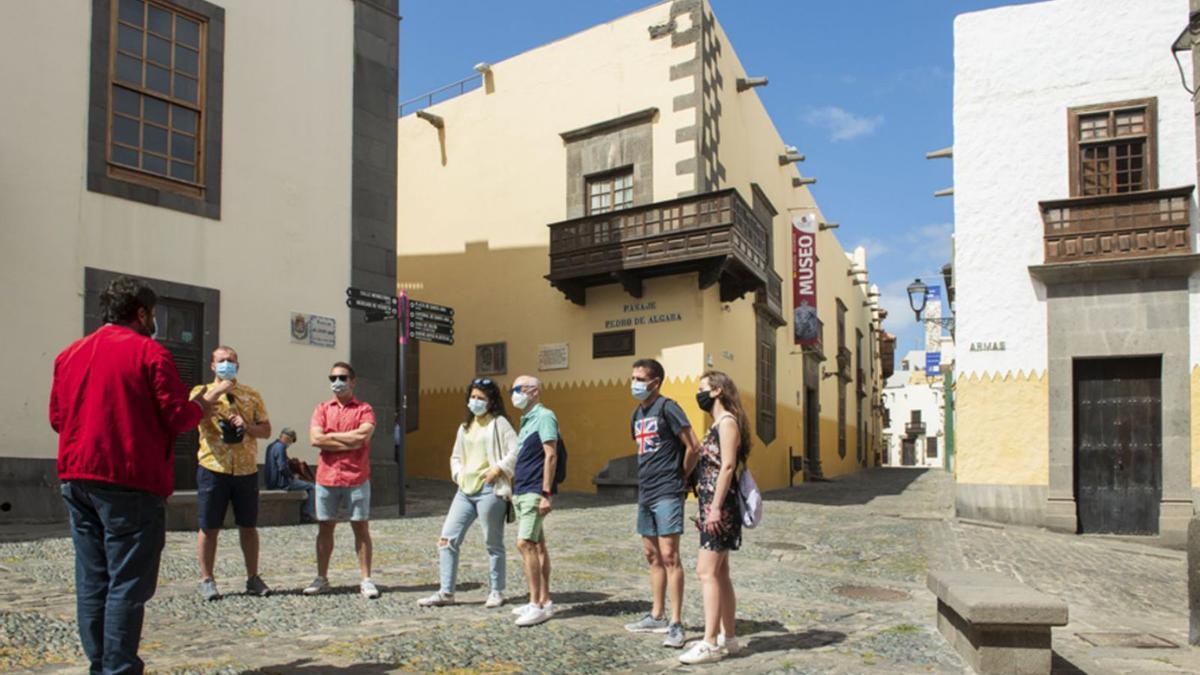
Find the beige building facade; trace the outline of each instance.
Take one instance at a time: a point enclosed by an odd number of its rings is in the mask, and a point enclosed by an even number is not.
[[[845,252],[832,231],[821,228],[814,236],[821,344],[802,348],[792,338],[793,221],[804,216],[814,224],[825,220],[750,80],[708,4],[697,0],[664,2],[494,64],[481,64],[479,88],[399,119],[398,279],[414,298],[455,308],[454,345],[420,344],[418,377],[409,390],[420,402],[408,439],[407,467],[412,475],[447,479],[450,446],[463,416],[465,388],[475,376],[490,376],[507,386],[519,374],[532,374],[544,381],[546,405],[556,411],[571,452],[565,490],[627,485],[637,466],[627,420],[636,403],[629,393],[630,366],[637,357],[657,357],[667,369],[663,392],[680,402],[701,435],[709,423],[694,402],[700,375],[711,367],[733,376],[749,409],[755,442],[749,465],[764,488],[784,487],[809,475],[838,476],[874,463],[879,446],[880,334],[876,301],[867,293],[866,251]]]
[[[374,405],[382,423],[373,450],[381,483],[396,483],[393,447],[395,328],[352,324],[343,289],[352,284],[389,292],[394,286],[395,124],[398,23],[395,0],[303,2],[303,11],[285,0],[18,0],[0,4],[0,54],[3,58],[0,155],[0,309],[15,320],[0,359],[13,383],[0,393],[0,425],[8,430],[0,444],[0,521],[64,517],[55,485],[56,438],[45,417],[54,358],[67,344],[98,327],[98,292],[117,274],[149,279],[159,295],[158,330],[189,385],[210,380],[209,357],[216,344],[232,344],[241,355],[241,381],[262,392],[274,428],[306,429],[314,405],[330,395],[325,375],[334,360],[351,360],[361,372],[360,395]],[[195,437],[187,434],[176,445],[176,488],[195,486]],[[395,503],[396,490],[379,486],[376,501]],[[315,453],[298,443],[292,453],[313,462]]]

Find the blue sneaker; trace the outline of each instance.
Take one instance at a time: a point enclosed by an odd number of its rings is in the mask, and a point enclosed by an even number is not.
[[[668,632],[669,622],[666,617],[660,618],[655,618],[649,613],[648,613],[638,621],[625,625],[625,629],[630,632],[641,633],[664,633]]]

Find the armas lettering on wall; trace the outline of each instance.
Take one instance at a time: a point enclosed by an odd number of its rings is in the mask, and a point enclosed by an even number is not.
[[[1006,351],[1006,345],[1005,341],[984,341],[982,342],[972,342],[970,345],[970,351],[973,352],[1000,351]]]

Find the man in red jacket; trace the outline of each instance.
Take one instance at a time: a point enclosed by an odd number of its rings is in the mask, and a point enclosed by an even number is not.
[[[155,592],[161,553],[165,540],[165,500],[173,492],[173,441],[178,434],[195,427],[232,383],[222,382],[189,399],[170,353],[153,339],[156,293],[142,282],[120,276],[101,293],[100,304],[105,325],[71,345],[56,357],[49,406],[49,423],[59,435],[58,474],[69,515],[76,554],[77,617],[82,645],[93,673],[141,673],[145,667],[138,655],[145,605]]]

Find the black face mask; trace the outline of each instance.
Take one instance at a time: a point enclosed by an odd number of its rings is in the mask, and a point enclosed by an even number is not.
[[[145,323],[139,322],[140,331],[139,332],[147,337],[153,337],[157,332],[157,324],[156,319],[152,319],[148,327]]]
[[[707,413],[711,412],[715,404],[715,400],[712,396],[710,391],[699,391],[696,395],[696,401],[701,410]]]

